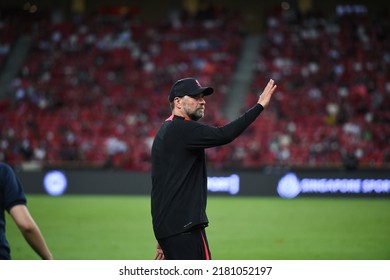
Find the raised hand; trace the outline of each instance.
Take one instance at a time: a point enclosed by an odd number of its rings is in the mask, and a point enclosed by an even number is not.
[[[275,85],[274,80],[270,79],[270,80],[259,97],[258,102],[260,104],[264,107],[266,107],[269,103],[272,96],[277,86]]]

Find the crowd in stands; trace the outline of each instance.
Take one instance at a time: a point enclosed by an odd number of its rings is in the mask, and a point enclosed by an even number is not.
[[[390,162],[390,23],[388,16],[369,17],[364,9],[347,8],[343,12],[330,17],[319,14],[301,15],[292,11],[279,10],[269,15],[263,44],[257,66],[257,76],[252,83],[253,90],[261,86],[263,77],[270,73],[278,83],[277,101],[273,103],[273,113],[268,115],[270,124],[254,130],[247,146],[262,143],[260,153],[262,157],[257,159],[256,163],[277,164],[291,166],[329,166],[341,164],[348,168],[354,168],[358,165],[376,167],[388,166]],[[256,97],[248,93],[248,103],[252,103]]]
[[[152,140],[159,126],[170,114],[168,93],[174,81],[185,76],[196,76],[202,84],[214,86],[216,94],[206,100],[206,117],[201,121],[218,126],[227,122],[220,109],[229,93],[228,87],[240,53],[243,37],[241,19],[221,9],[197,18],[188,17],[179,12],[173,12],[158,22],[143,22],[135,15],[120,18],[99,16],[52,22],[49,17],[37,21],[32,29],[33,43],[27,59],[13,83],[13,98],[0,101],[0,160],[15,164],[32,161],[38,162],[46,166],[66,164],[74,165],[80,163],[102,167],[141,171],[150,171],[150,152]],[[320,15],[300,16],[292,12],[279,11],[267,17],[264,37],[256,66],[256,74],[246,100],[245,108],[254,104],[260,91],[271,76],[278,83],[278,91],[269,108],[255,124],[238,139],[227,146],[206,150],[210,167],[217,169],[234,167],[255,168],[266,166],[339,166],[347,163],[381,167],[390,165],[390,137],[389,20],[384,18],[373,20],[364,14],[330,18]],[[0,48],[13,39],[11,35],[0,41]]]
[[[47,165],[66,163],[73,164],[80,162],[101,166],[123,168],[129,170],[145,171],[150,169],[150,150],[153,137],[160,124],[171,114],[168,99],[170,89],[174,81],[185,76],[195,76],[205,85],[212,85],[217,93],[208,102],[209,109],[205,121],[218,125],[225,122],[218,109],[223,102],[227,86],[237,60],[242,40],[239,18],[231,20],[228,14],[219,14],[217,19],[213,13],[203,14],[201,18],[188,17],[179,12],[172,12],[167,18],[152,24],[140,21],[137,16],[115,17],[101,15],[62,21],[58,23],[50,21],[50,16],[35,23],[32,49],[13,84],[14,94],[13,102],[5,101],[0,115],[1,127],[1,159],[11,163],[37,161]]]

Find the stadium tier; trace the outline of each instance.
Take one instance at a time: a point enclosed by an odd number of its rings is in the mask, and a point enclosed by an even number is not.
[[[29,28],[30,48],[13,81],[11,89],[0,101],[0,159],[14,165],[31,162],[46,166],[82,166],[114,168],[136,171],[149,171],[151,143],[158,127],[170,114],[168,95],[172,82],[184,76],[196,76],[202,84],[213,86],[217,93],[207,99],[206,117],[201,121],[219,126],[229,121],[222,109],[229,96],[233,77],[240,59],[246,34],[242,32],[244,21],[240,14],[221,9],[216,9],[191,18],[181,11],[172,12],[155,21],[143,21],[137,14],[114,16],[100,13],[56,20],[49,16],[36,17]],[[215,169],[240,168],[261,168],[265,166],[320,167],[388,167],[390,163],[390,77],[389,20],[385,17],[370,17],[365,13],[351,13],[328,16],[316,13],[300,14],[294,9],[278,9],[265,15],[260,47],[249,92],[242,92],[246,104],[238,105],[242,110],[253,105],[266,80],[273,78],[279,84],[276,96],[259,120],[238,139],[227,146],[207,150],[210,167]],[[17,40],[15,20],[2,14],[1,22],[0,60],[3,73],[13,45]]]

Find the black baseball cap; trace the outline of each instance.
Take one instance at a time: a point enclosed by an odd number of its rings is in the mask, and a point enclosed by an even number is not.
[[[209,87],[202,87],[198,80],[194,78],[184,78],[174,82],[176,83],[172,86],[171,91],[169,97],[169,101],[171,102],[173,101],[175,97],[182,97],[186,95],[191,96],[195,96],[201,93],[203,93],[205,96],[210,95],[214,92],[213,88]]]

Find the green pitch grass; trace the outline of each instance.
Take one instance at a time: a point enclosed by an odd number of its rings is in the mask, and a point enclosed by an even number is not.
[[[240,260],[342,260],[346,259],[353,260],[363,259],[368,260],[390,259],[390,199],[301,198],[290,200],[285,200],[278,198],[254,198],[222,197],[210,196],[208,203],[208,214],[210,222],[207,232],[213,258],[221,260],[235,259]],[[152,232],[149,197],[143,196],[68,196],[56,197],[29,195],[28,200],[29,209],[42,231],[56,259],[91,260],[148,260],[153,258],[155,253],[155,240]],[[38,259],[23,239],[9,216],[7,216],[7,236],[12,248],[12,259]]]

